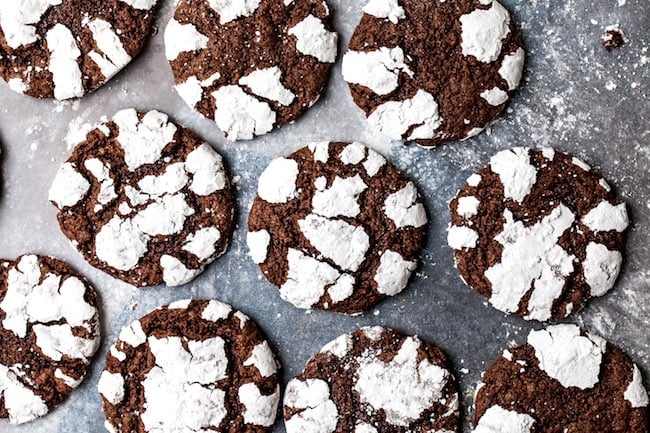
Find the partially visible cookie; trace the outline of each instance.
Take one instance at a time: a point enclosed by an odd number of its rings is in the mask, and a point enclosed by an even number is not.
[[[258,192],[249,215],[247,240],[251,256],[268,280],[279,287],[282,298],[300,308],[316,307],[357,315],[384,298],[401,292],[406,286],[411,274],[417,268],[417,256],[422,245],[427,217],[421,198],[414,183],[408,180],[378,153],[358,143],[323,143],[310,144],[287,157],[273,160],[258,179]]]
[[[8,418],[11,424],[22,424],[47,414],[49,410],[63,401],[83,381],[91,358],[99,347],[100,333],[97,299],[95,292],[87,282],[62,261],[46,256],[24,255],[14,261],[0,260],[0,379],[0,418]]]
[[[529,333],[527,344],[516,348],[505,350],[502,356],[485,372],[476,397],[475,433],[580,433],[584,432],[621,433],[646,433],[648,425],[648,394],[642,383],[641,371],[619,348],[594,335],[582,332],[576,325],[564,324]]]
[[[104,0],[99,2],[90,0],[19,0],[21,1],[0,1],[0,75],[14,91],[41,98],[55,98],[61,100],[80,97],[104,84],[139,54],[152,31],[157,0]]]
[[[221,156],[208,144],[186,129],[171,122],[165,114],[155,111],[140,113],[127,108],[88,133],[85,140],[76,145],[67,161],[60,168],[49,192],[49,200],[59,208],[58,220],[63,232],[90,264],[117,278],[138,287],[165,283],[170,286],[185,284],[202,272],[205,266],[224,253],[232,231],[234,206],[232,193]]]
[[[337,53],[337,36],[330,23],[328,6],[324,0],[181,0],[165,31],[165,51],[174,75],[175,88],[188,105],[208,118],[213,119],[229,140],[244,140],[268,133],[273,129],[296,119],[319,99]]]
[[[520,82],[525,57],[514,22],[507,10],[495,0],[422,1],[418,0],[370,0],[363,9],[364,14],[352,37],[342,65],[343,78],[348,82],[354,101],[364,112],[370,124],[380,132],[394,140],[414,141],[421,146],[436,146],[446,142],[467,139],[478,134],[495,120]]]
[[[259,329],[247,316],[218,301],[182,300],[157,309],[124,328],[106,358],[106,366],[99,379],[98,389],[102,397],[107,431],[114,433],[206,432],[222,432],[261,433],[270,431],[276,417],[279,400],[278,365],[272,350]]]
[[[581,160],[549,148],[538,150],[514,148],[499,152],[490,159],[490,163],[468,179],[467,183],[450,203],[451,223],[448,234],[448,243],[453,248],[457,266],[464,281],[487,298],[496,309],[528,319],[544,321],[554,318],[561,318],[581,309],[589,298],[603,295],[613,287],[621,267],[625,231],[629,223],[625,204],[618,199],[606,181]]]
[[[447,367],[444,354],[436,347],[416,337],[406,336],[396,331],[379,327],[366,327],[341,336],[329,343],[310,359],[302,373],[287,384],[284,399],[284,418],[287,433],[317,432],[322,433],[390,433],[429,432],[449,433],[457,431],[458,415],[458,397],[454,378]]]

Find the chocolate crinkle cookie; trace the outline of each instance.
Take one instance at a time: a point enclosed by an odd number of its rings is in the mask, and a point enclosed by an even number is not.
[[[41,98],[55,98],[61,100],[80,97],[104,84],[139,54],[152,31],[157,0],[21,0],[17,1],[3,0],[0,4],[0,75],[14,91]]]
[[[626,205],[618,199],[606,181],[581,160],[549,148],[534,150],[526,148],[515,148],[499,152],[491,158],[488,165],[467,179],[467,183],[450,203],[451,223],[448,234],[448,243],[454,250],[456,265],[467,284],[488,298],[494,308],[532,320],[544,321],[554,318],[562,318],[581,309],[589,298],[603,295],[613,287],[622,265],[625,231],[629,224]]]
[[[210,432],[229,433],[268,433],[276,418],[279,401],[278,364],[270,347],[258,327],[245,315],[218,301],[182,300],[157,309],[124,327],[106,357],[106,366],[99,379],[98,390],[102,397],[107,430],[112,433]]]
[[[85,140],[76,145],[67,161],[60,168],[49,191],[49,199],[59,209],[58,220],[62,231],[90,264],[117,278],[138,287],[165,283],[170,286],[185,284],[202,272],[206,265],[225,252],[232,231],[234,206],[233,196],[221,156],[208,144],[186,129],[171,122],[165,114],[155,111],[141,113],[126,108],[88,133]]]
[[[446,142],[466,139],[475,136],[492,123],[504,108],[513,91],[519,84],[522,75],[525,53],[521,47],[517,30],[509,12],[495,0],[422,1],[418,0],[370,0],[363,9],[364,14],[352,37],[342,65],[343,78],[348,82],[354,101],[363,111],[374,128],[391,139],[413,141],[422,146],[435,146]]]
[[[229,140],[244,140],[268,133],[273,129],[296,119],[319,99],[337,54],[337,34],[333,31],[326,2],[322,0],[181,0],[165,31],[165,51],[173,72],[176,90],[189,106],[209,119],[213,119]]]
[[[287,433],[398,433],[421,432],[451,433],[457,431],[458,417],[458,397],[454,378],[447,367],[444,354],[436,347],[416,337],[407,336],[393,330],[380,327],[366,327],[341,336],[329,343],[310,359],[302,373],[288,383],[284,394],[284,419]]]
[[[100,328],[96,293],[90,285],[66,264],[52,257],[31,255],[24,255],[13,261],[0,260],[0,384],[0,418],[8,418],[11,424],[22,424],[47,414],[49,410],[63,401],[83,380],[88,368],[90,360],[99,346]]]
[[[422,245],[427,217],[423,203],[414,183],[408,180],[378,153],[358,143],[311,143],[287,157],[274,159],[259,177],[257,195],[249,215],[247,240],[251,256],[269,281],[279,287],[282,298],[300,308],[321,308],[349,314],[359,314],[386,297],[395,295],[404,289],[417,265],[417,257]]]
[[[475,433],[579,433],[588,432],[611,433],[646,433],[648,425],[648,394],[643,384],[640,370],[623,351],[599,337],[582,331],[576,325],[562,324],[531,332],[526,345],[506,350],[484,374],[476,396]]]

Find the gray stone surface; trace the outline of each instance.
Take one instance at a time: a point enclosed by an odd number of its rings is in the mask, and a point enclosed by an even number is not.
[[[331,338],[362,325],[378,324],[417,334],[440,346],[449,356],[460,383],[465,412],[471,412],[472,391],[482,372],[506,346],[522,343],[533,325],[498,312],[462,283],[453,265],[452,252],[446,245],[447,204],[468,175],[485,164],[493,152],[515,145],[550,146],[575,154],[600,170],[630,206],[632,221],[623,273],[612,293],[593,302],[573,320],[624,348],[648,375],[650,371],[650,164],[649,47],[650,3],[646,0],[503,0],[519,22],[529,56],[521,91],[516,95],[505,116],[493,126],[490,134],[430,150],[388,142],[369,131],[360,110],[354,105],[340,74],[340,63],[335,66],[326,97],[295,123],[251,142],[227,143],[215,124],[191,112],[171,87],[171,72],[164,58],[162,31],[172,13],[173,2],[165,1],[157,21],[159,30],[143,54],[105,87],[72,104],[41,101],[15,94],[0,83],[0,144],[2,148],[0,214],[0,256],[11,258],[26,252],[49,254],[68,261],[93,282],[102,297],[104,341],[87,378],[71,398],[45,418],[19,428],[0,422],[0,432],[58,433],[103,432],[103,416],[96,384],[107,350],[124,324],[169,301],[191,297],[220,299],[251,315],[265,331],[282,361],[284,382],[301,370],[306,360]],[[229,252],[186,287],[136,290],[86,265],[58,229],[55,208],[47,202],[47,191],[58,167],[70,152],[65,137],[83,125],[127,107],[163,110],[207,140],[223,153],[236,185],[239,222]],[[246,253],[245,239],[246,219],[260,172],[272,157],[284,155],[310,140],[360,140],[378,149],[415,180],[424,193],[431,221],[422,263],[408,290],[357,318],[325,312],[298,310],[281,300],[277,290],[264,280]],[[329,0],[343,50],[361,13],[361,0]],[[606,26],[619,23],[629,42],[608,54],[600,45]],[[470,431],[469,417],[464,417],[464,431]],[[284,432],[281,421],[274,431]]]

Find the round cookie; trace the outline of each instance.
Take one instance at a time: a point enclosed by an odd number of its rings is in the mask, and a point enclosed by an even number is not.
[[[63,401],[82,381],[87,371],[90,360],[99,346],[100,334],[97,300],[95,292],[88,282],[77,274],[65,262],[46,256],[24,255],[14,261],[0,260],[0,379],[0,418],[8,418],[11,424],[22,424],[47,414],[49,410]]]
[[[0,75],[14,91],[40,98],[55,98],[61,100],[80,97],[104,84],[139,54],[152,30],[157,0],[105,0],[100,2],[89,0],[22,0],[0,2]]]
[[[507,10],[495,0],[422,1],[418,0],[370,0],[363,9],[364,14],[352,37],[342,64],[343,79],[348,82],[354,102],[362,109],[372,126],[391,139],[413,141],[422,146],[436,146],[446,142],[466,139],[475,136],[492,123],[504,108],[513,90],[520,84],[525,55],[520,45],[517,29]]]
[[[111,275],[135,286],[149,286],[164,283],[170,286],[185,284],[201,273],[206,265],[225,252],[233,226],[234,201],[221,156],[209,145],[188,130],[171,122],[165,114],[155,111],[139,113],[132,109],[119,111],[110,121],[104,122],[88,133],[85,140],[76,145],[67,161],[60,168],[49,192],[49,200],[59,208],[58,221],[63,232],[90,264]]]
[[[488,298],[494,308],[532,320],[544,321],[554,318],[562,318],[581,309],[589,298],[603,295],[613,287],[621,267],[624,233],[629,223],[625,204],[618,200],[607,183],[585,163],[568,155],[549,148],[538,150],[514,148],[494,154],[487,166],[468,178],[467,183],[450,203],[451,223],[448,234],[448,243],[454,250],[456,265],[467,284]]]
[[[106,358],[106,366],[99,379],[98,389],[102,397],[107,431],[115,433],[179,432],[224,432],[261,433],[269,431],[276,417],[279,400],[278,365],[273,353],[258,327],[246,316],[227,305],[213,300],[207,301],[183,300],[157,309],[124,328]]]
[[[562,324],[531,332],[525,345],[504,351],[503,355],[484,373],[476,395],[475,433],[507,432],[512,433],[579,433],[583,432],[624,433],[646,433],[648,424],[648,396],[638,367],[617,347],[596,336],[582,332],[576,325]]]
[[[430,432],[449,433],[457,431],[458,415],[458,397],[454,378],[447,368],[444,354],[436,347],[415,337],[406,336],[396,331],[379,327],[366,327],[341,336],[329,343],[310,359],[302,373],[288,383],[284,394],[284,418],[287,433],[319,432],[326,433],[389,433]]]
[[[299,308],[322,308],[350,314],[359,314],[384,298],[401,292],[406,286],[411,274],[417,268],[417,257],[423,241],[427,216],[416,187],[376,152],[358,143],[323,143],[311,143],[285,158],[274,159],[260,176],[257,195],[249,215],[247,240],[251,255],[269,281],[279,287],[281,297]]]
[[[181,0],[165,31],[165,51],[174,75],[175,88],[188,105],[209,119],[213,119],[229,140],[244,140],[268,133],[273,129],[296,119],[319,99],[327,80],[330,68],[337,56],[337,35],[332,29],[326,0]]]

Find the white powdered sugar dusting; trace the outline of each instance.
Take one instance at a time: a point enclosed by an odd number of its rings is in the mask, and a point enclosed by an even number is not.
[[[253,94],[271,100],[275,101],[281,105],[286,106],[290,105],[295,100],[295,94],[285,87],[281,80],[282,76],[282,72],[278,66],[262,69],[258,69],[239,79],[238,84],[247,86]]]
[[[389,101],[379,106],[372,112],[368,118],[369,123],[375,127],[379,132],[394,140],[401,140],[406,133],[412,128],[415,127],[407,138],[408,140],[425,139],[430,139],[435,137],[436,131],[443,123],[438,111],[438,105],[433,96],[429,93],[420,89],[412,98],[401,101]]]
[[[422,412],[432,407],[442,396],[442,391],[451,376],[447,370],[424,359],[418,362],[418,353],[421,343],[419,339],[407,336],[395,357],[390,362],[385,362],[374,356],[364,357],[359,360],[358,379],[354,386],[355,391],[359,393],[361,402],[366,403],[376,410],[383,410],[386,416],[386,422],[396,426],[405,427],[420,417]]]
[[[215,245],[221,239],[221,232],[215,227],[206,227],[196,231],[196,232],[189,234],[183,247],[183,250],[187,251],[196,256],[199,260],[204,261],[215,255],[216,249]]]
[[[24,255],[17,264],[8,270],[6,283],[7,290],[0,305],[5,314],[2,324],[4,328],[11,331],[21,338],[26,338],[29,324],[36,337],[36,343],[41,349],[44,355],[54,360],[60,360],[62,355],[81,360],[85,363],[97,349],[99,341],[98,329],[91,324],[97,313],[97,309],[83,300],[88,287],[76,277],[70,276],[64,279],[61,275],[50,273],[43,275],[38,257],[33,255]],[[76,337],[72,331],[72,327],[82,327],[88,332],[89,337]],[[64,319],[63,324],[51,324]]]
[[[21,365],[7,366],[0,364],[0,392],[3,398],[5,407],[11,424],[22,424],[31,421],[48,413],[49,409],[41,397],[37,396],[33,391],[28,388],[18,379],[21,369]]]
[[[209,40],[208,37],[200,33],[194,25],[190,23],[186,24],[182,24],[172,18],[169,22],[165,30],[164,36],[165,52],[166,58],[171,61],[175,60],[181,53],[201,50],[206,48]]]
[[[565,387],[577,387],[584,390],[591,388],[599,381],[601,362],[606,349],[606,342],[599,337],[589,335],[583,336],[578,326],[570,324],[553,325],[538,331],[532,330],[528,337],[528,342],[535,350],[535,354],[539,362],[539,368],[545,372],[548,376],[559,381]]]
[[[111,404],[115,405],[122,402],[125,394],[124,385],[124,379],[122,375],[118,373],[111,373],[105,370],[100,376],[97,386],[99,393]]]
[[[194,269],[190,269],[181,261],[177,258],[170,255],[165,254],[160,257],[160,265],[162,269],[164,282],[169,286],[177,286],[185,284],[195,278],[198,274],[202,272],[203,268]]]
[[[277,365],[273,354],[267,342],[265,341],[260,343],[254,347],[251,356],[242,364],[245,366],[254,366],[258,371],[262,377],[269,377],[277,372]]]
[[[522,76],[525,57],[525,51],[520,47],[515,52],[505,56],[499,70],[499,74],[508,84],[509,90],[513,90],[518,87]]]
[[[358,201],[359,196],[367,189],[367,186],[358,174],[352,177],[344,178],[336,176],[333,181],[331,186],[321,188],[317,184],[312,200],[313,212],[319,215],[330,218],[339,216],[354,217],[358,216],[361,210]]]
[[[467,219],[472,217],[477,214],[478,210],[478,206],[480,205],[480,201],[476,197],[472,196],[467,196],[458,198],[456,212],[461,216]]]
[[[382,47],[375,51],[362,52],[354,51],[349,51],[344,55],[342,63],[342,72],[344,80],[349,83],[358,84],[368,88],[378,95],[386,95],[395,90],[398,86],[398,77],[401,72],[405,73],[412,77],[413,73],[405,62],[405,58],[403,50],[398,46],[393,48]]]
[[[609,250],[606,246],[595,242],[590,242],[586,248],[586,258],[582,264],[585,281],[590,287],[590,296],[601,296],[608,292],[614,285],[620,271],[623,259],[622,254],[618,251]]]
[[[447,241],[450,247],[456,250],[460,250],[466,248],[475,248],[477,244],[478,238],[478,233],[474,230],[468,227],[464,226],[450,226],[448,230]]]
[[[49,63],[49,71],[51,72],[54,85],[54,95],[56,99],[63,100],[83,96],[85,92],[82,82],[82,74],[78,63],[81,53],[77,44],[75,38],[70,29],[61,24],[57,24],[46,33],[46,40],[50,54]]]
[[[509,98],[508,93],[498,87],[493,87],[493,88],[483,91],[480,95],[487,103],[493,106],[498,106],[506,102]]]
[[[205,307],[201,315],[202,319],[215,322],[219,320],[227,319],[232,311],[230,305],[214,300],[210,300]]]
[[[247,234],[247,244],[249,249],[249,253],[254,263],[259,264],[264,263],[266,260],[268,252],[268,247],[270,243],[271,237],[267,230],[259,230],[261,231],[249,232]]]
[[[363,9],[364,13],[372,15],[378,18],[383,18],[388,20],[395,24],[396,24],[402,19],[406,18],[404,9],[399,5],[398,0],[370,0]]]
[[[492,171],[498,175],[504,187],[504,196],[521,203],[531,191],[537,180],[537,171],[530,161],[529,149],[525,148],[517,147],[499,152],[490,159],[490,167]]]
[[[56,204],[59,209],[76,205],[86,194],[90,188],[90,184],[77,170],[74,164],[66,162],[59,169],[48,193],[48,199]]]
[[[423,227],[428,221],[425,209],[423,204],[418,202],[419,196],[414,183],[409,181],[402,189],[389,195],[384,202],[384,212],[395,224],[396,228],[413,227]]]
[[[460,20],[462,32],[461,36],[462,40],[461,46],[463,55],[468,56],[473,56],[480,61],[486,63],[494,62],[500,55],[502,48],[502,41],[510,32],[510,16],[507,10],[497,1],[492,1],[490,9],[477,9],[467,14],[461,16]]]
[[[324,346],[323,347],[320,352],[323,353],[329,353],[339,358],[345,357],[348,352],[352,349],[353,344],[352,337],[348,334],[344,334],[331,341]]]
[[[284,406],[298,409],[302,409],[285,421],[285,426],[287,433],[332,433],[336,428],[339,416],[337,407],[330,398],[330,389],[328,383],[322,380],[309,378],[303,381],[298,379],[292,379],[287,385],[285,391]]]
[[[257,425],[267,427],[272,426],[275,420],[277,409],[279,402],[279,395],[280,391],[278,387],[274,393],[270,395],[263,395],[255,383],[246,383],[239,388],[238,393],[239,402],[244,406],[244,410],[242,414],[245,423],[251,425]]]
[[[142,383],[144,390],[145,408],[140,417],[145,428],[149,431],[194,431],[216,429],[228,413],[225,404],[226,392],[215,385],[218,381],[227,377],[228,360],[224,346],[224,339],[217,337],[201,341],[188,340],[186,350],[180,337],[157,338],[151,335],[147,340],[152,354],[155,358],[155,365],[146,375]]]
[[[370,245],[369,238],[367,234],[362,226],[355,226],[343,220],[332,220],[313,214],[311,214],[298,221],[301,232],[318,251],[343,269],[353,271],[357,271],[365,259],[366,253]]]
[[[281,158],[275,158],[267,167],[260,176],[258,183],[258,194],[261,199],[270,203],[285,203],[296,197],[296,183],[298,175],[298,166],[297,162],[291,159]]]
[[[110,23],[101,19],[94,19],[87,24],[93,35],[94,40],[98,48],[103,54],[93,51],[88,54],[91,59],[96,63],[105,79],[108,80],[131,61],[131,57],[126,51],[119,37],[114,30]]]
[[[630,225],[625,203],[621,203],[617,205],[613,205],[606,200],[602,200],[596,207],[592,209],[582,218],[582,222],[590,229],[596,233],[600,232],[613,231],[622,232]]]
[[[564,232],[572,226],[575,220],[575,215],[561,203],[548,215],[536,224],[526,227],[522,221],[515,221],[511,211],[507,208],[504,213],[505,223],[502,232],[495,238],[503,247],[500,261],[485,271],[486,278],[490,281],[492,294],[489,302],[499,310],[510,313],[518,311],[521,300],[532,287],[533,291],[528,303],[528,314],[525,319],[546,320],[551,317],[552,304],[561,293],[565,283],[565,279],[574,269],[573,261],[575,257],[567,253],[557,242]]]
[[[417,268],[417,262],[405,260],[398,252],[387,250],[381,254],[379,267],[377,269],[373,280],[377,283],[377,290],[379,293],[391,296],[401,292],[406,286],[411,274]]]
[[[530,433],[535,423],[534,418],[529,415],[516,412],[511,410],[507,410],[497,405],[489,407],[480,419],[472,433]]]
[[[261,0],[240,0],[236,1],[228,0],[208,0],[210,7],[218,13],[220,17],[220,24],[224,24],[242,17],[248,17],[255,13],[260,4]]]
[[[631,404],[632,408],[640,408],[647,407],[649,403],[648,393],[645,387],[644,387],[641,373],[638,367],[634,364],[632,379],[624,393],[624,398]]]
[[[336,60],[338,35],[334,32],[329,32],[320,19],[312,15],[308,15],[304,20],[289,29],[288,34],[296,37],[296,49],[303,54],[315,57],[321,62],[326,63],[332,63]]]
[[[0,3],[0,25],[6,41],[10,48],[16,49],[22,46],[30,44],[37,41],[39,37],[36,33],[36,28],[35,24],[39,23],[44,13],[52,6],[61,4],[63,0],[31,0],[33,1],[10,2],[4,1]]]
[[[243,89],[236,85],[228,85],[220,88],[212,94],[216,102],[216,108],[214,116],[215,121],[221,130],[225,133],[228,140],[249,140],[258,135],[262,135],[271,131],[276,120],[276,114],[266,102],[261,101],[254,97],[245,93]]]

